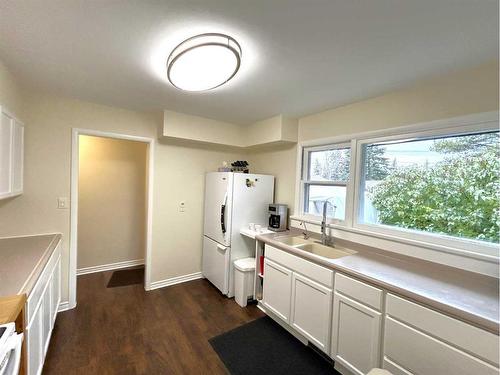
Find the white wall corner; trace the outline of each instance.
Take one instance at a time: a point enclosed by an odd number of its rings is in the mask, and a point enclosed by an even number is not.
[[[281,114],[281,139],[282,141],[291,142],[295,143],[298,142],[298,119],[285,117]]]
[[[288,143],[296,143],[298,138],[298,120],[286,117],[280,114],[254,123],[249,125],[239,125],[181,113],[168,110],[164,110],[162,136],[166,138],[233,147],[244,148],[251,148],[268,145],[272,145]]]
[[[232,147],[245,147],[244,126],[182,113],[166,110],[164,110],[163,127],[162,133],[163,137],[210,144],[231,146]]]

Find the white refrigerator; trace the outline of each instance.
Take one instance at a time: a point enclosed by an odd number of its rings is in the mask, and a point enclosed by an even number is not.
[[[212,172],[206,174],[203,248],[202,265],[202,274],[225,295],[229,297],[234,297],[233,262],[238,259],[255,256],[255,243],[240,235],[240,229],[251,223],[266,225],[268,221],[268,204],[274,203],[274,177],[269,175],[249,174],[225,172]]]

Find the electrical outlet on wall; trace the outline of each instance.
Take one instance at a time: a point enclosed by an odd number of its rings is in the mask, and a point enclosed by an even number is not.
[[[58,197],[57,200],[57,208],[60,209],[65,209],[69,208],[68,198],[66,197]]]
[[[186,203],[185,201],[181,201],[179,204],[179,212],[185,212],[186,207]]]

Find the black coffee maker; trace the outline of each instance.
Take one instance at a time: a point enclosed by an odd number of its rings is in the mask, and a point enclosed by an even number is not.
[[[283,204],[269,204],[268,212],[269,214],[269,223],[268,228],[269,230],[278,232],[287,230],[287,219],[288,209],[287,205]]]

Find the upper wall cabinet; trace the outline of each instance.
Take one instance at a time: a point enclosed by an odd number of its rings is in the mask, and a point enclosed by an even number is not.
[[[23,169],[24,147],[24,128],[22,123],[0,106],[0,195],[0,199],[16,196],[23,193]]]

